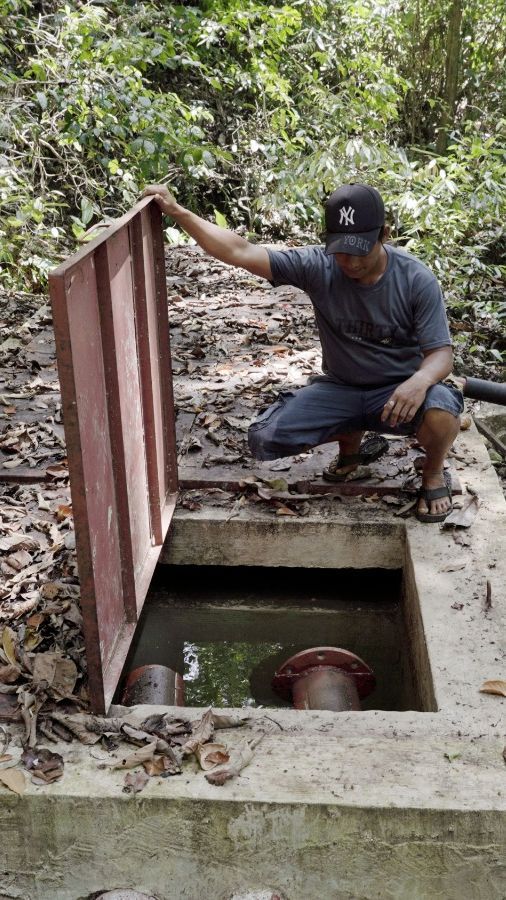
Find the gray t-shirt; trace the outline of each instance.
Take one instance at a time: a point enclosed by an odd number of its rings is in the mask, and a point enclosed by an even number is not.
[[[336,383],[363,386],[383,386],[403,381],[419,369],[425,351],[452,344],[440,288],[437,279],[425,265],[407,252],[385,244],[388,259],[386,270],[374,285],[362,285],[347,277],[340,268],[334,256],[326,254],[323,247],[315,246],[278,251],[268,250],[275,285],[288,284],[298,287],[308,294],[313,304],[323,352],[323,371]]]

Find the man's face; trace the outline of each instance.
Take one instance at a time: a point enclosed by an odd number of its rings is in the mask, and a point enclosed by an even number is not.
[[[377,241],[371,251],[367,255],[361,256],[342,253],[338,253],[334,254],[336,261],[346,276],[360,283],[370,283],[371,279],[375,280],[381,275],[385,267],[385,252],[381,242]]]

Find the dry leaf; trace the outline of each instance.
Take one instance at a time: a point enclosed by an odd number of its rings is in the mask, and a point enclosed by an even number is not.
[[[268,488],[263,487],[260,482],[256,482],[258,496],[262,499],[269,500],[273,498],[275,492]]]
[[[194,753],[198,746],[207,742],[213,736],[214,730],[213,713],[212,709],[208,709],[198,721],[193,724],[191,737],[184,743],[181,749],[184,756]]]
[[[141,724],[140,728],[161,738],[169,738],[178,735],[187,734],[191,733],[192,727],[189,721],[177,718],[173,718],[166,714],[154,714],[145,719]],[[213,713],[213,722],[215,717]]]
[[[21,757],[21,761],[25,767],[32,772],[32,776],[35,776],[41,783],[51,783],[58,779],[63,775],[64,769],[64,762],[62,757],[58,754],[52,752],[46,748],[36,747],[29,748],[24,751]]]
[[[71,694],[74,688],[77,678],[77,669],[75,664],[72,660],[62,657],[60,652],[49,651],[44,653],[40,653],[35,656],[33,667],[33,678],[36,683],[45,682],[58,693],[63,694]]]
[[[210,414],[205,416],[203,423],[204,427],[214,426],[218,427],[221,423],[220,418],[215,414]]]
[[[152,760],[145,761],[143,765],[145,772],[150,776],[159,776],[164,777],[181,773],[181,767],[177,761],[164,754],[154,756]],[[163,742],[158,742],[157,748]]]
[[[281,458],[268,467],[270,471],[290,471],[292,467],[291,463],[286,461],[286,458]]]
[[[298,512],[295,511],[283,505],[281,505],[276,508],[276,515],[281,516],[298,516]]]
[[[10,620],[19,617],[32,610],[37,604],[39,599],[37,595],[36,596],[11,603],[8,607],[0,612],[0,618],[8,619]],[[25,648],[26,650],[26,643],[24,643]]]
[[[373,473],[370,466],[358,465],[356,469],[347,474],[343,479],[345,482],[364,479],[371,477]]]
[[[73,513],[71,505],[59,505],[56,511],[56,517],[59,522],[63,521],[69,517],[71,517]]]
[[[26,780],[23,772],[20,769],[10,768],[8,769],[0,769],[0,782],[4,784],[11,791],[19,795],[23,795],[26,788]]]
[[[394,513],[395,516],[406,517],[417,504],[418,500],[415,499],[410,501],[404,505]]]
[[[18,549],[18,550],[6,557],[6,561],[9,566],[19,572],[23,569],[25,569],[32,564],[32,557],[26,550]]]
[[[84,744],[89,745],[96,744],[102,737],[102,732],[93,732],[86,726],[95,720],[92,718],[94,717],[82,714],[78,714],[71,716],[55,712],[51,712],[51,718],[65,727]]]
[[[480,690],[480,692],[488,693],[502,696],[506,697],[506,681],[502,680],[491,680],[485,681]]]
[[[254,755],[254,750],[264,735],[262,735],[257,738],[249,741],[245,740],[230,752],[230,757],[227,763],[212,770],[205,775],[206,780],[210,783],[221,787],[225,782],[238,775],[251,761]]]
[[[46,473],[50,475],[55,479],[67,477],[68,475],[68,470],[66,466],[58,465],[51,465],[46,468]]]
[[[0,666],[0,684],[12,684],[17,681],[21,673],[20,668],[16,665],[9,664]]]
[[[458,759],[462,756],[460,751],[448,751],[444,753],[444,757],[450,762],[452,762],[456,759]]]
[[[470,527],[474,520],[480,505],[477,495],[472,495],[461,509],[454,509],[446,518],[443,523],[443,528],[454,526],[466,528]]]
[[[153,735],[150,734],[143,730],[136,728],[125,722],[121,727],[121,732],[129,742],[136,744],[138,746],[143,746],[147,743],[151,742]]]
[[[181,771],[182,756],[176,748],[171,746],[163,739],[158,738],[156,746],[157,753],[164,756],[164,767],[168,774],[179,774]]]
[[[43,635],[40,634],[35,630],[29,627],[25,631],[24,647],[25,651],[30,652],[34,650],[43,640]]]
[[[14,631],[10,627],[6,626],[3,631],[2,642],[3,650],[8,661],[11,665],[16,667],[18,665],[15,652],[16,642],[16,636]]]
[[[452,535],[454,542],[462,546],[466,547],[471,546],[471,541],[469,536],[462,532],[458,532],[454,531]]]
[[[45,599],[51,600],[56,598],[60,592],[61,588],[61,585],[55,582],[47,582],[42,584],[40,590],[41,596]]]
[[[62,723],[84,743],[95,743],[97,735],[99,737],[106,735],[116,735],[122,737],[122,733],[125,727],[130,727],[130,721],[136,718],[128,716],[124,718],[117,717],[97,716],[89,714],[80,714],[64,715],[57,713],[52,713],[51,717]],[[152,735],[146,735],[149,739],[148,743],[152,741]],[[137,733],[135,727],[132,727],[132,732]],[[93,734],[93,740],[89,739]]]
[[[165,757],[157,755],[153,757],[153,759],[144,761],[142,764],[144,769],[148,776],[160,776],[164,774],[165,770]]]
[[[52,685],[53,690],[60,694],[65,695],[72,694],[75,686],[78,674],[77,668],[73,660],[66,658],[57,659]]]
[[[139,771],[135,773],[129,772],[125,775],[123,791],[125,793],[136,793],[141,792],[148,782],[150,777],[143,771]]]
[[[217,766],[228,762],[230,758],[229,754],[225,745],[217,743],[207,743],[196,748],[195,754],[202,769],[207,771]]]
[[[276,478],[272,479],[262,479],[263,483],[267,485],[272,491],[279,492],[287,493],[289,489],[288,482],[283,478]]]
[[[5,551],[9,551],[16,547],[17,548],[25,550],[38,550],[40,547],[40,541],[30,537],[23,533],[18,533],[0,537],[0,550]]]
[[[8,460],[3,463],[3,467],[8,469],[15,468],[19,466],[24,462],[23,458],[19,457],[15,457]]]
[[[142,764],[147,761],[152,759],[155,754],[157,746],[157,742],[156,741],[138,749],[138,750],[131,754],[107,765],[112,768],[123,769],[130,769]]]
[[[0,693],[0,722],[18,722],[22,720],[22,717],[17,696],[10,691],[17,689],[15,688],[7,688],[2,685],[3,689]]]
[[[223,729],[240,727],[249,722],[249,717],[242,718],[225,714],[218,714],[214,712],[212,714],[213,722],[215,729]]]

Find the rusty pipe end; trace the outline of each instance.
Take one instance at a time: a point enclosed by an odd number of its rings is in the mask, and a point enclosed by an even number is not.
[[[121,698],[121,704],[131,706],[142,704],[176,706],[184,706],[184,685],[183,676],[166,666],[155,664],[139,666],[130,672],[125,681]]]

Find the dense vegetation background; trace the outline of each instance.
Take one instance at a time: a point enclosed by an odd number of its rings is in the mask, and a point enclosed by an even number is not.
[[[387,201],[395,238],[425,260],[441,278],[450,310],[460,365],[499,374],[505,351],[506,147],[505,1],[501,0],[298,0],[286,3],[257,0],[202,0],[198,3],[111,0],[59,3],[54,0],[0,0],[0,206],[0,287],[44,292],[46,272],[100,219],[116,216],[133,203],[146,182],[168,180],[181,202],[216,221],[262,239],[319,240],[323,198],[342,180],[368,180],[379,187]],[[185,238],[169,226],[166,237],[173,241]]]

